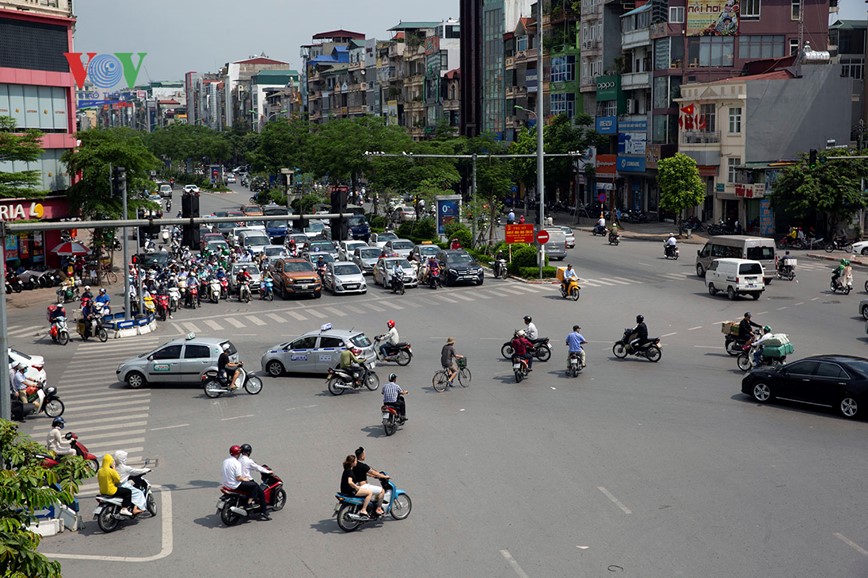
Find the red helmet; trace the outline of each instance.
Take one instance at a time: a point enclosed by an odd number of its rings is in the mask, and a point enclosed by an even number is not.
[[[232,445],[229,449],[229,451],[230,455],[235,456],[236,456],[240,455],[241,451],[241,450],[240,446],[236,445]]]
[[[395,323],[394,320],[389,320],[387,323],[387,325],[390,329],[395,327]]]

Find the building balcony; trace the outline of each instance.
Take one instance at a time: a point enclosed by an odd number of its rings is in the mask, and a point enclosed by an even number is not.
[[[624,91],[639,89],[650,88],[650,72],[637,72],[635,73],[622,74],[621,79],[621,89]]]
[[[361,70],[365,65],[364,61],[359,60],[361,61],[350,62],[349,61],[348,66],[347,71],[352,71]]]
[[[523,98],[527,96],[527,86],[511,86],[506,88],[505,93],[506,99],[512,99]]]
[[[693,148],[689,145],[702,145],[711,144],[718,145],[721,141],[721,137],[720,132],[692,131],[682,131],[680,134],[680,147]]]
[[[320,111],[314,111],[310,112],[309,117],[310,121],[317,121],[321,119],[322,115]]]
[[[515,66],[515,56],[505,57],[505,68],[508,69],[513,69]]]
[[[3,8],[10,8],[32,13],[42,14],[65,17],[72,17],[72,0],[4,0],[4,4]]]
[[[443,100],[442,107],[444,111],[456,111],[460,110],[460,101],[456,99],[454,100]]]
[[[594,77],[582,77],[580,84],[580,92],[596,92],[596,81]]]
[[[599,40],[593,39],[583,39],[581,42],[581,51],[584,55],[584,53],[595,52],[599,52],[601,48],[601,44]]]
[[[622,50],[627,50],[638,47],[650,45],[651,39],[649,27],[622,33],[621,38]]]
[[[368,111],[366,111],[367,107],[362,105],[358,105],[360,106],[353,106],[349,107],[349,114],[352,115],[359,115],[364,114]]]

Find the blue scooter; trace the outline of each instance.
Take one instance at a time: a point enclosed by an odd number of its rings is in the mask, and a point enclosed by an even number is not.
[[[264,300],[267,299],[270,301],[273,301],[273,280],[270,278],[264,280],[261,284],[260,291],[260,298]]]
[[[382,507],[385,513],[381,516],[375,514],[377,500],[372,498],[368,507],[367,515],[363,515],[361,509],[364,499],[359,497],[351,496],[340,493],[336,494],[337,502],[334,509],[339,527],[346,532],[351,532],[359,528],[362,524],[378,520],[390,514],[395,520],[402,520],[408,517],[412,508],[412,501],[405,491],[398,489],[390,478],[383,480],[384,499]],[[388,476],[388,472],[382,472],[384,476]]]

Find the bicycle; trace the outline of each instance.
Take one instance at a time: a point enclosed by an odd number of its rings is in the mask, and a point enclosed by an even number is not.
[[[465,388],[469,386],[472,378],[470,370],[467,367],[467,362],[466,358],[455,358],[458,371],[456,378],[459,384]],[[434,373],[432,380],[432,385],[436,391],[441,392],[446,391],[449,385],[447,369],[442,369]]]
[[[112,269],[111,263],[100,263],[100,270],[101,278],[109,284],[114,284],[118,282],[118,278],[116,273]]]

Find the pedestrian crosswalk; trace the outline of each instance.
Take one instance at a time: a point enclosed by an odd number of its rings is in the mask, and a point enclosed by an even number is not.
[[[164,341],[165,337],[145,336],[132,339],[106,342],[71,342],[70,347],[77,347],[74,358],[58,376],[49,373],[49,382],[57,387],[59,396],[65,406],[63,417],[66,422],[65,432],[75,431],[83,445],[101,461],[103,455],[121,449],[128,452],[130,465],[143,464],[151,395],[149,389],[137,390],[110,387],[115,383],[115,370],[121,361],[154,347]],[[41,418],[30,419],[21,426],[21,431],[31,436],[35,442],[44,443],[51,426],[51,419]],[[79,499],[98,495],[98,486],[94,477],[80,486]]]

